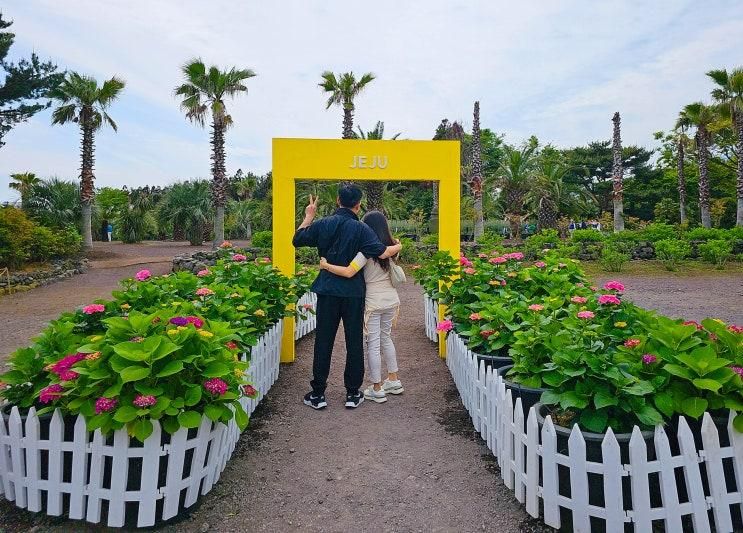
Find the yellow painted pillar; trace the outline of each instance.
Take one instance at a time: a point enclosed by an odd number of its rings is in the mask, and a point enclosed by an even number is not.
[[[439,185],[439,249],[447,251],[457,260],[460,255],[460,199],[461,195],[460,184],[460,173],[459,144],[455,143],[456,150],[449,160]],[[446,358],[445,334],[439,332],[439,357]],[[445,306],[440,305],[438,310],[439,320],[444,318],[446,310]]]
[[[295,250],[291,243],[295,230],[295,184],[294,177],[285,173],[282,167],[282,162],[274,145],[273,155],[272,200],[273,222],[272,228],[273,244],[273,263],[285,276],[293,276],[295,272]],[[295,358],[295,317],[284,318],[284,325],[280,361],[284,363],[293,362]]]

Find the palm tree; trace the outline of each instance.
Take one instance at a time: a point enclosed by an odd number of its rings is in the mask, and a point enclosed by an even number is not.
[[[450,123],[445,117],[436,130],[433,140],[456,140],[460,142],[460,150],[464,147],[464,130],[460,124],[456,121]],[[432,188],[432,209],[429,223],[432,231],[437,232],[438,228],[439,194],[438,181],[434,181]],[[460,160],[463,164],[466,158],[462,156]]]
[[[704,228],[711,228],[710,207],[710,187],[708,169],[708,164],[709,152],[708,147],[711,137],[709,129],[716,119],[716,114],[713,108],[700,102],[696,102],[685,106],[682,112],[688,122],[696,128],[695,139],[699,172],[699,197],[701,221]]]
[[[192,245],[202,245],[204,232],[212,216],[208,182],[204,181],[187,181],[174,184],[165,195],[158,207],[158,213],[159,217],[172,223],[175,233],[183,231]]]
[[[363,74],[358,81],[353,72],[349,72],[341,74],[337,77],[332,71],[324,71],[321,76],[323,81],[319,85],[326,93],[330,93],[326,107],[327,110],[333,105],[341,105],[344,113],[342,139],[350,139],[354,138],[353,125],[353,115],[355,108],[354,100],[366,86],[375,79],[374,74],[370,73]]]
[[[737,172],[736,189],[737,203],[736,226],[743,226],[743,67],[739,67],[728,73],[725,69],[708,71],[707,75],[718,85],[712,92],[712,96],[719,104],[727,109],[731,117],[736,136]]]
[[[568,194],[563,179],[568,169],[562,162],[547,158],[541,158],[534,174],[532,184],[525,196],[525,200],[537,217],[537,228],[540,232],[543,229],[556,228],[561,206],[566,203]]]
[[[480,106],[478,100],[474,104],[471,157],[471,169],[470,182],[472,190],[475,214],[474,229],[474,238],[476,240],[484,234],[483,199],[483,185],[480,130]]]
[[[257,75],[251,70],[232,68],[225,72],[214,66],[206,67],[201,59],[192,59],[181,68],[186,81],[175,89],[176,96],[182,97],[181,107],[188,119],[201,127],[205,126],[207,115],[211,113],[212,177],[212,199],[215,210],[213,244],[215,248],[224,241],[224,211],[228,183],[226,178],[225,161],[225,132],[233,123],[232,117],[227,113],[225,99],[247,91],[244,81]]]
[[[386,183],[379,181],[367,181],[364,186],[366,194],[366,210],[384,210],[383,198]],[[358,127],[359,137],[363,140],[382,140],[384,135],[384,121],[378,121],[374,129],[367,132],[363,131],[360,126]],[[400,136],[400,132],[391,137],[391,140],[395,140]]]
[[[524,202],[526,193],[531,183],[534,170],[536,145],[527,145],[519,149],[505,146],[504,155],[499,167],[496,182],[501,189],[501,193],[504,205],[505,217],[511,228],[511,236],[517,240],[521,239],[521,225],[524,214]]]
[[[691,126],[691,122],[682,110],[679,114],[675,129],[675,133],[677,148],[677,170],[678,184],[680,219],[681,225],[687,221],[686,204],[687,196],[684,163],[685,165],[685,150],[689,142],[686,132],[687,128]]]
[[[117,125],[106,111],[111,103],[119,96],[125,85],[123,80],[115,76],[99,85],[93,77],[70,72],[59,86],[49,94],[52,98],[59,101],[61,105],[52,112],[52,123],[61,125],[73,122],[79,125],[82,137],[81,144],[81,185],[80,189],[82,209],[82,225],[83,247],[87,250],[92,249],[92,234],[91,227],[92,205],[94,194],[94,133],[104,125],[108,125],[117,132]]]
[[[623,205],[623,176],[622,153],[620,125],[621,120],[619,112],[615,112],[612,119],[613,125],[613,139],[612,143],[613,161],[612,171],[613,181],[613,206],[614,232],[624,231]]]
[[[49,178],[41,181],[32,188],[27,203],[27,209],[31,216],[40,223],[45,226],[61,229],[72,226],[76,227],[82,219],[80,183],[62,180],[55,178]]]
[[[34,173],[28,172],[20,173],[11,174],[10,177],[13,181],[9,184],[9,188],[18,191],[21,197],[21,208],[25,210],[28,208],[28,203],[31,192],[34,186],[38,184],[40,181]]]

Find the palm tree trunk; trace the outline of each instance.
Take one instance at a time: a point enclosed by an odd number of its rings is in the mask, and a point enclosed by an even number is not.
[[[613,186],[614,232],[624,231],[623,205],[623,177],[622,154],[620,127],[621,120],[618,112],[615,112],[612,121],[614,123],[613,130],[613,165],[612,169],[613,175]]]
[[[677,164],[678,184],[680,219],[681,224],[685,223],[687,219],[686,212],[686,186],[684,168],[684,161],[685,157],[684,146],[684,141],[683,137],[679,137],[678,144],[678,159]]]
[[[735,127],[737,136],[736,148],[737,156],[737,174],[736,189],[737,203],[736,226],[741,227],[743,226],[743,113],[737,111],[734,116]]]
[[[696,134],[697,139],[699,176],[699,198],[702,227],[711,228],[710,207],[710,188],[708,172],[708,147],[707,149],[708,135],[705,127],[699,127]]]
[[[483,178],[482,175],[482,170],[480,132],[480,112],[479,101],[474,102],[473,122],[472,145],[472,172],[471,183],[473,194],[475,218],[474,225],[474,238],[476,240],[484,234],[484,221],[483,210],[482,187]]]
[[[215,117],[212,126],[212,174],[213,178],[212,185],[212,196],[215,209],[213,248],[217,248],[224,240],[224,208],[226,200],[226,191],[227,185],[225,165],[224,142],[224,137],[225,127],[222,121],[219,117]]]
[[[353,128],[353,108],[348,108],[344,106],[343,130],[342,135],[342,139],[354,139]]]
[[[87,251],[91,250],[93,246],[92,241],[92,230],[91,226],[92,214],[92,203],[94,196],[94,128],[92,122],[92,110],[86,107],[81,112],[80,124],[82,137],[81,144],[81,186],[80,190],[82,211],[82,235],[83,249]]]
[[[245,231],[245,236],[246,240],[250,241],[252,238],[252,222],[249,218],[246,222]]]
[[[367,199],[366,205],[367,211],[374,210],[383,211],[383,205],[384,183],[380,181],[371,181],[366,183],[365,188]]]
[[[439,205],[439,185],[438,181],[432,181],[432,207],[430,216],[429,221],[429,231],[432,233],[438,233]]]

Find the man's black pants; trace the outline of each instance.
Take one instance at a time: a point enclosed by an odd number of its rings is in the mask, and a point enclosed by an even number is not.
[[[365,300],[363,297],[343,297],[324,295],[318,295],[316,309],[317,323],[315,335],[312,388],[315,394],[324,394],[329,373],[332,353],[336,335],[341,319],[343,322],[347,352],[344,376],[345,387],[349,393],[357,393],[363,382],[364,372],[363,337],[363,320]]]

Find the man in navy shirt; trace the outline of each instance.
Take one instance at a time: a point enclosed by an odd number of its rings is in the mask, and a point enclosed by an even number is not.
[[[365,287],[364,277],[360,275],[348,278],[335,275],[322,269],[311,287],[318,296],[316,310],[317,322],[314,351],[312,390],[304,396],[304,403],[315,409],[321,409],[327,406],[325,392],[333,347],[339,324],[343,320],[347,352],[344,380],[347,393],[345,407],[350,408],[358,407],[363,400],[363,395],[359,391],[364,377],[363,343],[363,326]],[[305,211],[305,219],[294,234],[293,243],[294,247],[317,247],[320,257],[324,257],[332,264],[348,265],[359,251],[368,257],[390,258],[400,252],[401,245],[385,246],[367,225],[358,220],[362,192],[356,185],[342,185],[339,190],[337,202],[339,207],[333,215],[321,219],[313,223],[317,208],[317,198],[310,197],[310,202]]]

